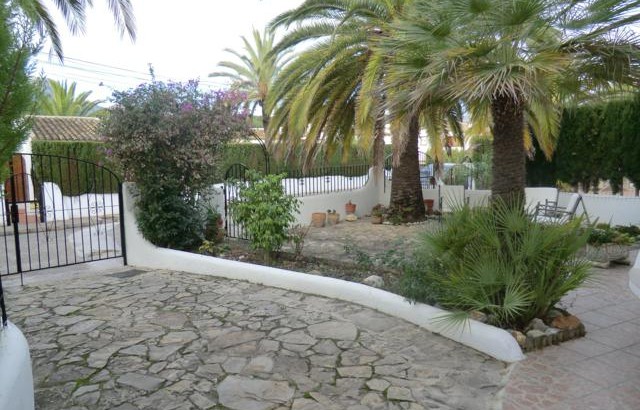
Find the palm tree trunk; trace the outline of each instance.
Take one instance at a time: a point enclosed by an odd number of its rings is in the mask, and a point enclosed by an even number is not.
[[[501,199],[515,206],[524,206],[525,195],[524,191],[526,175],[525,150],[523,137],[524,117],[524,103],[510,95],[503,94],[494,99],[491,104],[491,110],[493,118],[493,154],[492,171],[493,177],[491,189],[493,199]]]
[[[378,178],[382,176],[382,172],[384,168],[384,150],[385,146],[384,135],[384,129],[385,127],[384,118],[378,118],[376,120],[374,132],[373,151],[373,160],[374,174],[375,182],[378,183]]]
[[[264,101],[260,101],[260,105],[262,113],[262,121],[265,138],[267,138],[267,131],[269,123],[270,117],[265,108],[265,103]]]
[[[424,219],[425,213],[422,191],[420,180],[418,144],[419,140],[419,120],[417,116],[413,116],[410,121],[406,137],[406,143],[399,155],[393,157],[399,159],[397,164],[394,164],[392,179],[390,206],[392,212],[401,216],[403,221],[414,221]],[[399,149],[399,144],[394,144],[394,151]]]

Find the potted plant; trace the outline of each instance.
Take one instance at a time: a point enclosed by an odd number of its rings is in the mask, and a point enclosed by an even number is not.
[[[372,224],[380,224],[383,222],[384,216],[384,207],[380,204],[376,204],[372,209],[371,214],[371,218]]]
[[[328,209],[327,212],[327,223],[329,226],[338,224],[339,223],[340,215],[341,214],[337,213],[335,209],[331,210],[332,209]]]
[[[314,227],[320,228],[325,226],[326,222],[327,214],[323,212],[315,212],[313,213],[312,214],[311,225]]]
[[[356,204],[353,204],[350,199],[349,202],[345,204],[345,211],[347,215],[350,214],[355,214],[356,208]]]
[[[434,205],[434,200],[432,199],[424,199],[425,208],[427,216],[428,215],[433,215],[434,209],[433,211]]]
[[[602,267],[608,267],[611,262],[620,261],[624,261],[628,259],[630,246],[633,242],[633,238],[628,234],[610,226],[609,224],[597,224],[591,231],[588,240],[585,253],[586,258],[594,263],[594,265]]]

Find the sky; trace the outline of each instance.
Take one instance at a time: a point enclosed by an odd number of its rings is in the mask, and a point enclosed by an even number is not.
[[[92,91],[90,99],[107,99],[114,89],[121,90],[131,88],[149,80],[149,64],[153,65],[157,80],[184,81],[199,78],[203,86],[215,89],[225,88],[229,83],[223,78],[209,78],[208,74],[216,70],[218,62],[235,58],[231,54],[224,52],[225,48],[241,50],[242,46],[241,36],[251,37],[252,27],[262,30],[273,17],[302,3],[302,0],[182,0],[178,2],[163,0],[132,0],[137,27],[137,38],[134,44],[127,36],[121,38],[113,22],[112,16],[106,7],[108,0],[94,0],[94,8],[87,13],[87,34],[74,36],[70,34],[61,18],[56,19],[61,35],[65,59],[63,64],[50,52],[50,47],[46,46],[36,59],[37,68],[49,78],[78,82],[78,91]]]

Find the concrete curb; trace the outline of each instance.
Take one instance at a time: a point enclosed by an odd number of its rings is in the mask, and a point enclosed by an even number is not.
[[[503,361],[512,362],[524,359],[524,355],[516,341],[509,333],[502,329],[472,320],[463,328],[455,328],[444,326],[437,319],[448,312],[431,306],[419,303],[411,304],[401,296],[365,285],[327,277],[305,274],[279,269],[156,247],[144,239],[137,228],[134,199],[131,193],[132,184],[126,183],[124,189],[124,217],[127,259],[130,265],[150,268],[174,270],[239,280],[342,300],[359,304],[408,321],[434,333],[439,334]]]
[[[633,266],[629,271],[629,288],[634,294],[640,298],[640,253],[639,251],[635,262]]]

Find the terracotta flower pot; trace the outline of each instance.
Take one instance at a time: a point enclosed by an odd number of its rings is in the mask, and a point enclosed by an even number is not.
[[[356,210],[356,204],[354,204],[350,201],[346,204],[345,205],[345,210],[346,214],[354,214]]]
[[[426,210],[427,215],[432,215],[433,213],[434,204],[434,200],[432,199],[425,199],[424,202]]]
[[[327,214],[323,212],[317,212],[312,214],[311,225],[318,228],[324,227],[326,222]]]
[[[379,215],[377,216],[372,216],[371,219],[372,224],[382,224],[383,220],[383,216]]]

